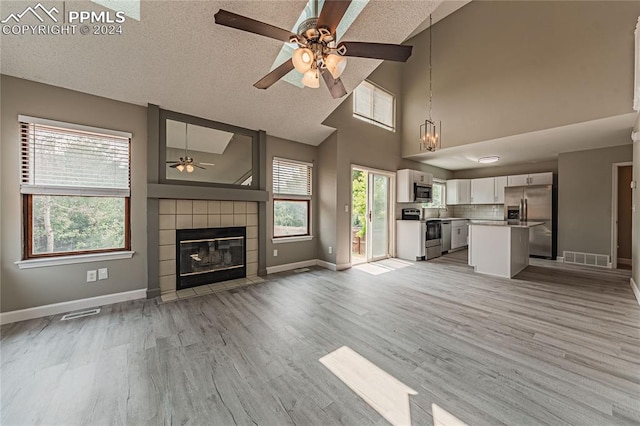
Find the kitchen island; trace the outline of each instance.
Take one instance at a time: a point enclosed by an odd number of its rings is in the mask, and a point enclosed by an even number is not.
[[[508,278],[513,277],[529,265],[529,229],[533,227],[543,225],[545,222],[481,221],[472,221],[469,225],[469,265],[474,267],[474,272]]]

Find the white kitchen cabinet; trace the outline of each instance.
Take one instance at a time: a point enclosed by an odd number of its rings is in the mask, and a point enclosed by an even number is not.
[[[506,185],[510,187],[517,186],[524,186],[528,185],[528,181],[529,175],[527,174],[523,174],[525,175],[516,175],[508,176],[508,185]]]
[[[397,188],[396,193],[396,200],[398,203],[415,202],[414,197],[414,183],[425,185],[432,185],[433,178],[431,174],[419,171],[408,169],[403,169],[401,170],[397,170],[396,175],[396,184]]]
[[[546,173],[541,173],[518,175],[508,176],[508,187],[517,186],[540,185],[549,185],[553,183],[553,172],[544,172]]]
[[[491,177],[489,178],[479,178],[471,180],[471,204],[493,204],[495,201],[495,178]]]
[[[529,174],[529,185],[548,185],[553,184],[553,176],[552,172],[546,172],[548,173],[543,173]]]
[[[468,179],[455,179],[453,180],[448,180],[446,183],[446,204],[450,205],[471,204],[471,181]]]
[[[507,186],[507,176],[501,176],[499,177],[495,177],[494,186],[494,200],[495,204],[504,204],[505,187]]]
[[[426,185],[432,185],[433,183],[433,178],[432,174],[415,170],[412,170],[413,182],[416,183]]]
[[[426,223],[421,221],[409,220],[396,220],[396,255],[398,258],[415,261],[416,260],[424,259],[426,251]]]
[[[468,221],[464,220],[457,220],[451,222],[451,250],[462,248],[467,246],[468,228]]]

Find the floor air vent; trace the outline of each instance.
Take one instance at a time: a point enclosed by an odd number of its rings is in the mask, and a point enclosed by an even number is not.
[[[585,253],[569,251],[564,251],[563,254],[564,263],[592,266],[607,268],[611,268],[610,260],[608,255],[595,254],[589,253]]]
[[[63,321],[75,319],[94,315],[99,314],[101,310],[100,308],[96,308],[94,309],[78,312],[66,314],[61,318],[61,321]]]

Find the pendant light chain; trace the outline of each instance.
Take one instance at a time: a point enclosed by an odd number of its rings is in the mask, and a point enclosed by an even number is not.
[[[432,120],[432,16],[430,13],[429,18],[429,120]]]

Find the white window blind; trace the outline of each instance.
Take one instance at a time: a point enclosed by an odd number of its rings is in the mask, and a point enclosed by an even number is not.
[[[394,107],[395,103],[394,96],[390,93],[364,80],[354,91],[354,116],[380,126],[389,130],[395,130],[395,125],[394,120],[395,114]]]
[[[79,130],[79,126],[70,125],[71,128],[66,128],[48,124],[41,124],[47,120],[22,121],[25,117],[21,117],[21,192],[27,194],[76,195],[121,197],[130,197],[130,138],[106,130],[114,135],[99,133],[97,129],[91,131]]]
[[[312,164],[279,158],[273,158],[273,193],[279,196],[301,196],[310,197],[312,194]]]

